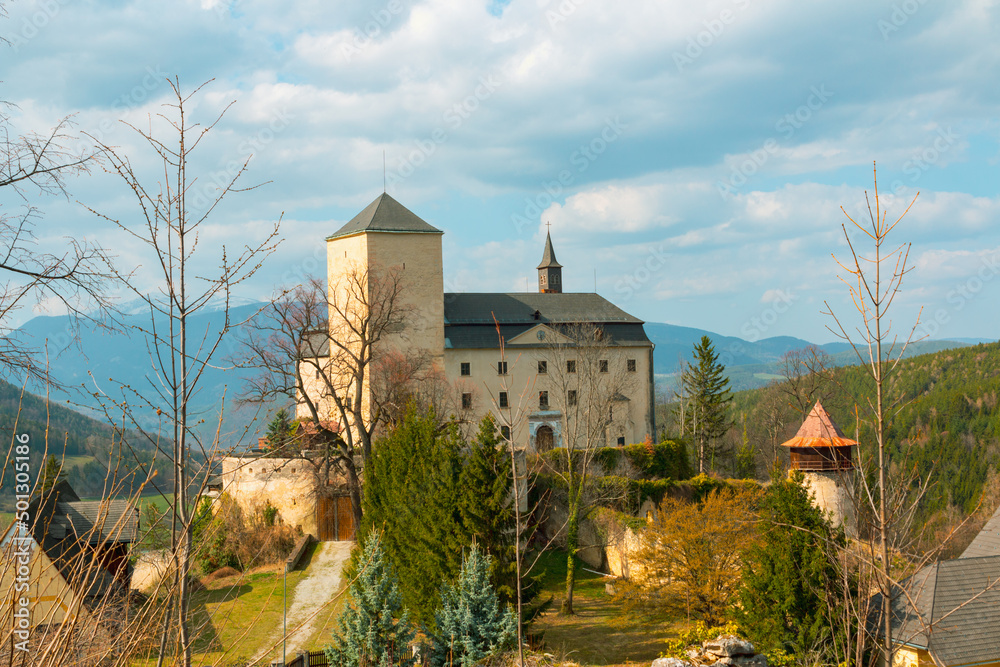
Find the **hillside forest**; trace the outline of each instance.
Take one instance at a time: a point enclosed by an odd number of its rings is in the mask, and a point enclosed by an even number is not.
[[[903,471],[930,484],[920,501],[914,523],[926,549],[938,545],[951,528],[973,515],[961,532],[967,542],[1000,502],[997,482],[1000,478],[1000,411],[998,407],[998,377],[1000,373],[1000,343],[989,343],[904,358],[887,389],[890,419],[886,433],[891,465],[897,473]],[[785,355],[782,378],[763,388],[735,392],[729,409],[729,430],[714,443],[712,471],[723,476],[766,478],[788,468],[788,453],[780,444],[793,437],[816,400],[821,402],[847,436],[860,442],[859,461],[871,460],[873,429],[865,413],[865,397],[873,395],[870,378],[860,366],[835,367],[820,350],[810,348]],[[672,436],[681,435],[680,405],[675,394],[658,407],[658,425]],[[959,552],[964,539],[960,534],[942,555]]]

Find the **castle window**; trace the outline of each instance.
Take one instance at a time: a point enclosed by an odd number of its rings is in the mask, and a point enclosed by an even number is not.
[[[570,406],[576,406],[578,401],[577,396],[577,390],[569,390],[567,393],[567,404]]]
[[[472,393],[462,393],[461,400],[463,410],[464,409],[470,409],[472,406]]]
[[[538,363],[538,374],[547,374],[547,361],[539,360]]]
[[[510,430],[509,426],[504,425],[500,427],[500,431],[501,435],[504,439],[509,439],[510,437]]]
[[[609,371],[608,364],[608,360],[599,360],[599,373],[608,373]]]
[[[637,368],[635,359],[627,359],[626,364],[627,372],[636,372],[636,368]]]
[[[497,369],[498,375],[507,375],[508,370],[507,361],[498,361],[497,364]]]
[[[567,360],[566,367],[567,373],[576,373],[576,360]]]
[[[617,439],[617,444],[620,448],[625,446],[625,437],[620,435]]]
[[[509,408],[508,392],[499,392],[498,399],[498,404],[500,408]]]
[[[539,391],[539,409],[544,410],[549,408],[548,391]]]
[[[471,362],[462,362],[460,366],[460,372],[461,376],[471,376]]]

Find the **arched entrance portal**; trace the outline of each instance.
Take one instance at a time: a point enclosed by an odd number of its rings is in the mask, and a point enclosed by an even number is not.
[[[554,432],[551,426],[543,425],[537,429],[535,439],[536,450],[540,453],[543,453],[552,450],[554,446]]]

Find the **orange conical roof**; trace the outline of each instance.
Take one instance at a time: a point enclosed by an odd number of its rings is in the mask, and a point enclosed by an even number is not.
[[[823,407],[820,402],[817,402],[793,438],[785,442],[782,446],[799,448],[810,447],[832,447],[857,445],[857,442],[846,437],[839,427],[834,423],[829,414]]]

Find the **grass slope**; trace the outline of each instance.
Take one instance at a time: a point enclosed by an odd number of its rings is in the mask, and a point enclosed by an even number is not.
[[[282,627],[283,591],[283,565],[271,565],[246,573],[208,582],[204,590],[199,590],[192,595],[192,626],[199,628],[195,646],[194,664],[246,664],[257,652],[267,649],[266,658],[259,664],[268,664],[273,660],[281,660],[281,643],[271,647],[270,637]],[[317,628],[308,644],[313,651],[320,651],[330,640],[334,620],[343,602],[342,596],[333,604],[319,612]],[[298,586],[309,574],[309,567],[318,545],[314,542],[303,562],[303,566],[287,575],[287,599],[290,606]],[[155,656],[136,663],[144,666],[155,665]]]
[[[559,661],[570,661],[583,665],[617,665],[637,662],[648,663],[659,657],[669,639],[677,638],[688,626],[686,620],[653,622],[624,615],[605,590],[605,576],[584,570],[578,571],[574,593],[574,605],[576,613],[572,616],[559,616],[558,609],[564,596],[567,558],[564,550],[553,550],[542,555],[538,567],[544,568],[542,596],[553,596],[552,605],[529,630],[534,635],[540,635],[544,651],[550,653]]]

